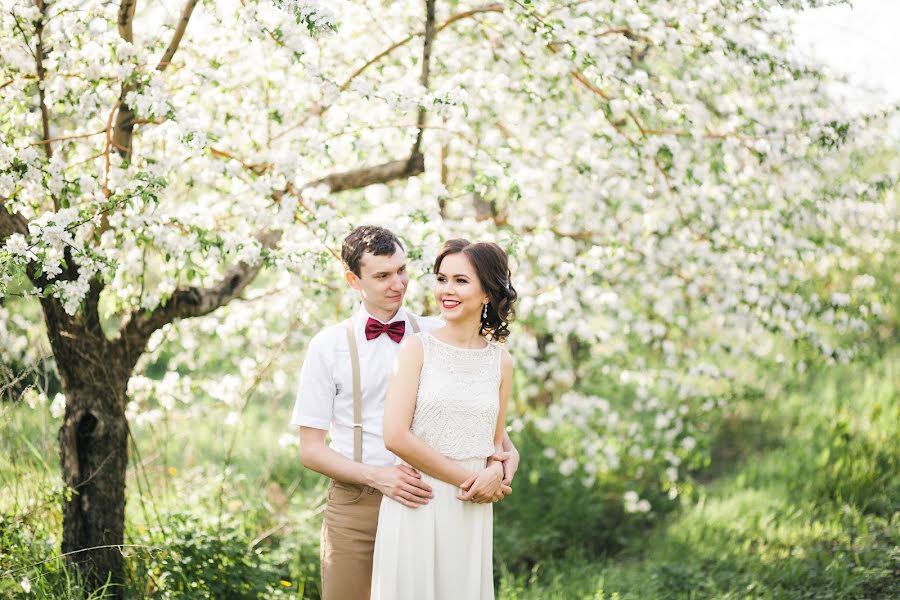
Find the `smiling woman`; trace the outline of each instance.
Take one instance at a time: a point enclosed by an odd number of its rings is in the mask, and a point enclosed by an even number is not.
[[[422,598],[437,600],[468,598],[486,600],[493,598],[492,552],[493,548],[492,505],[510,491],[499,456],[502,450],[512,374],[512,358],[497,342],[505,341],[516,292],[509,283],[508,257],[496,244],[455,239],[444,243],[433,265],[436,278],[434,293],[446,325],[411,337],[401,345],[385,401],[384,437],[386,446],[407,464],[418,469],[435,494],[432,503],[414,510],[385,498],[381,506],[373,566],[372,598],[411,600]]]
[[[513,305],[518,295],[512,284],[507,256],[497,244],[486,242],[471,243],[465,239],[454,239],[445,242],[435,260],[433,269],[436,281],[434,291],[435,300],[441,308],[441,315],[448,322],[471,319],[471,315],[480,313],[479,336],[486,336],[495,341],[503,342],[509,334],[508,324],[515,316]]]

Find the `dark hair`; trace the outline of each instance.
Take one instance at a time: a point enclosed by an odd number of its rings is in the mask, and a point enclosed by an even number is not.
[[[341,257],[346,269],[361,277],[360,265],[363,254],[368,251],[377,256],[392,256],[397,250],[397,246],[401,250],[405,250],[403,245],[395,234],[388,230],[378,226],[365,225],[356,227],[344,240],[342,246]]]
[[[495,341],[504,342],[510,333],[508,325],[515,317],[514,305],[518,295],[511,282],[507,255],[497,244],[490,242],[481,242],[471,243],[465,239],[451,239],[443,244],[434,262],[433,272],[437,274],[444,258],[449,255],[463,253],[468,257],[474,268],[482,287],[489,299],[486,318],[482,313],[480,334]]]

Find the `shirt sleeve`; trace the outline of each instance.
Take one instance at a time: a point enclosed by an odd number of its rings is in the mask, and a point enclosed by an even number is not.
[[[308,347],[300,375],[300,379],[290,425],[310,427],[327,431],[330,427],[333,416],[336,391],[333,375],[333,358],[329,351],[330,345],[321,333],[312,339]]]

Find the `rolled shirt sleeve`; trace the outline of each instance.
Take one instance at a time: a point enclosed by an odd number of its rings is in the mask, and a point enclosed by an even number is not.
[[[309,427],[317,429],[329,430],[334,412],[334,403],[337,392],[333,374],[333,358],[329,349],[331,345],[326,342],[323,331],[310,341],[301,371],[298,389],[290,425]]]

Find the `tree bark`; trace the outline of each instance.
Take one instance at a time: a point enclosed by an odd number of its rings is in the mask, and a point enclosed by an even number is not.
[[[115,598],[123,598],[124,564],[121,548],[124,538],[125,481],[128,458],[127,454],[128,426],[123,407],[127,380],[119,380],[71,382],[63,386],[67,401],[64,423],[59,432],[59,437],[64,483],[75,491],[64,501],[62,551],[70,565],[76,565],[85,581],[86,590],[96,590],[109,583],[108,593]]]
[[[58,434],[63,482],[74,492],[64,496],[62,550],[68,563],[78,567],[88,591],[96,590],[109,583],[108,593],[115,598],[123,598],[124,564],[121,548],[124,538],[125,482],[128,461],[127,446],[129,430],[125,412],[127,383],[134,364],[125,364],[102,333],[97,308],[101,284],[94,282],[86,299],[84,312],[76,316],[68,316],[56,298],[41,299],[48,333],[66,401],[64,420]]]

